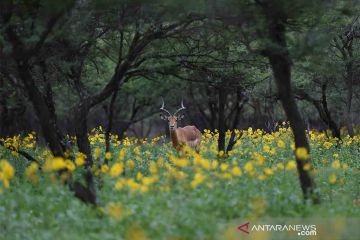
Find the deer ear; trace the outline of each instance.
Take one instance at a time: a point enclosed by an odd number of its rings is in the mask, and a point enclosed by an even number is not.
[[[177,119],[178,120],[182,120],[184,118],[184,114],[182,114],[178,116]]]
[[[161,114],[160,113],[160,118],[163,120],[167,120],[167,117],[165,115]]]

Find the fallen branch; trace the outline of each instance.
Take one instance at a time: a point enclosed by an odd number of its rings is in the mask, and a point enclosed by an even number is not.
[[[0,145],[4,147],[4,148],[18,153],[29,161],[31,162],[35,162],[39,164],[39,161],[26,152],[21,150],[17,150],[15,147],[11,146],[5,146],[4,142],[2,141],[0,141]]]

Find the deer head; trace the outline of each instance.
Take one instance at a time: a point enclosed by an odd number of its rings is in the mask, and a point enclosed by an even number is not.
[[[172,114],[167,110],[164,107],[164,101],[162,101],[162,105],[160,109],[162,111],[166,114],[160,114],[161,119],[168,121],[170,131],[174,131],[177,127],[177,121],[182,119],[185,116],[182,114],[179,115],[179,112],[185,109],[186,109],[183,104],[183,100],[181,103],[181,107],[174,112],[174,114]]]

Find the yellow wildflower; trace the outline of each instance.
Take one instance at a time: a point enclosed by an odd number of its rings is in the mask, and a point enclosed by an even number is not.
[[[335,184],[337,180],[337,178],[335,174],[333,174],[329,176],[329,181],[331,184]]]
[[[77,166],[81,166],[85,164],[85,160],[86,156],[82,153],[78,153],[76,159],[75,158],[75,163]]]
[[[107,173],[109,170],[109,168],[107,164],[105,164],[101,166],[101,172],[103,173]]]
[[[143,174],[140,172],[138,172],[136,176],[137,181],[138,180],[141,180],[143,178]]]
[[[132,191],[136,191],[140,189],[140,184],[134,181],[136,180],[132,179],[128,179],[126,182],[127,187]]]
[[[231,173],[233,176],[241,176],[242,175],[242,171],[241,171],[240,167],[236,166],[232,168]]]
[[[343,169],[348,169],[348,167],[349,167],[347,163],[343,163],[342,166]]]
[[[140,192],[144,193],[149,191],[149,187],[146,185],[141,185],[139,189]]]
[[[126,148],[122,148],[119,153],[118,158],[119,161],[121,161],[125,159],[126,153]]]
[[[189,160],[188,160],[184,158],[180,159],[176,159],[174,162],[174,166],[181,167],[179,168],[186,167],[189,165]]]
[[[304,147],[298,147],[297,149],[296,147],[296,151],[295,153],[297,158],[301,160],[306,160],[310,159],[310,156],[307,149]]]
[[[125,183],[125,179],[119,179],[115,184],[115,189],[118,190],[122,189],[125,185],[126,181]]]
[[[266,180],[267,176],[263,174],[262,174],[258,176],[258,179],[262,181]]]
[[[110,202],[107,206],[105,211],[106,213],[107,214],[114,219],[117,220],[121,219],[122,215],[123,217],[124,210],[123,206],[119,203],[116,203]]]
[[[156,162],[156,164],[158,168],[162,168],[164,166],[164,162],[162,158],[159,158]]]
[[[217,160],[213,160],[213,162],[211,164],[212,168],[215,169],[218,167],[218,161]]]
[[[264,171],[265,174],[269,176],[273,175],[274,171],[273,169],[269,168],[265,168]]]
[[[232,178],[232,175],[230,173],[226,172],[224,173],[220,176],[224,179],[228,180]]]
[[[36,174],[38,170],[39,166],[36,162],[32,162],[25,170],[25,174],[33,183],[37,183],[39,181],[39,177]]]
[[[244,169],[248,172],[252,172],[254,169],[253,165],[251,161],[249,161],[245,164]]]
[[[126,240],[148,240],[148,238],[147,238],[144,230],[143,229],[136,225],[133,225],[129,227],[126,233]]]
[[[5,179],[11,179],[14,175],[14,171],[15,173],[13,166],[5,160],[1,160],[0,163],[0,170],[2,173],[2,178]]]
[[[224,151],[222,150],[221,149],[218,153],[218,156],[221,157],[224,155]]]
[[[75,170],[76,166],[75,165],[71,160],[67,159],[66,161],[65,159],[66,168],[71,172]]]
[[[101,153],[100,148],[96,147],[94,153],[95,151],[95,157],[98,158],[99,158]]]
[[[261,154],[255,154],[256,162],[257,165],[263,165],[265,161],[264,155],[263,157]]]
[[[332,162],[331,167],[335,169],[339,169],[341,166],[340,161],[338,160],[336,160]]]
[[[333,145],[333,143],[326,141],[328,142],[326,142],[323,144],[324,148],[328,149],[332,147]]]
[[[111,152],[106,152],[105,154],[105,158],[106,160],[110,160],[112,156]]]
[[[295,168],[296,168],[297,165],[295,161],[291,160],[293,161],[289,161],[286,166],[286,170],[291,170]]]
[[[311,169],[311,164],[310,163],[306,163],[305,165],[304,163],[303,170],[308,171]]]
[[[267,153],[268,153],[272,150],[271,149],[269,145],[264,145],[263,147],[263,151]]]
[[[295,150],[295,144],[293,142],[290,146],[291,150]]]
[[[220,163],[220,168],[222,171],[226,171],[228,169],[228,165],[226,163],[222,163],[221,165]]]
[[[201,173],[196,173],[192,182],[191,183],[191,187],[194,188],[195,188],[205,180],[205,176]]]
[[[157,163],[153,161],[151,161],[149,165],[149,170],[151,174],[157,174],[158,172],[158,170]]]
[[[286,145],[284,141],[282,140],[278,140],[277,145],[279,148],[284,148]]]
[[[135,154],[135,155],[139,155],[140,153],[140,146],[138,146],[133,149],[133,150]]]
[[[204,169],[209,170],[211,169],[211,165],[209,160],[205,159],[201,159],[201,165]]]
[[[276,166],[279,170],[283,170],[285,168],[283,163],[277,163]]]
[[[110,176],[113,177],[119,176],[123,171],[123,164],[121,163],[116,163],[111,167],[110,172]]]
[[[135,162],[133,160],[129,160],[126,162],[127,168],[130,168],[128,169],[133,170],[135,166]]]
[[[147,186],[148,186],[156,182],[157,180],[157,178],[155,177],[143,177],[142,179],[142,183]]]
[[[45,164],[44,165],[44,171],[48,172],[51,171],[55,170],[59,170],[67,168],[67,166],[65,160],[61,157],[54,157],[54,158],[46,160]]]

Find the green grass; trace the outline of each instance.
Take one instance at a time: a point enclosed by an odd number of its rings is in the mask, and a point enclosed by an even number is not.
[[[272,232],[252,232],[249,236],[237,230],[237,226],[247,222],[254,224],[266,223],[271,224],[317,224],[317,239],[355,239],[359,236],[360,210],[360,192],[359,155],[356,143],[347,146],[333,147],[327,150],[323,148],[320,142],[312,141],[312,157],[316,171],[315,179],[321,199],[321,205],[314,205],[303,201],[296,170],[278,170],[264,181],[257,178],[264,167],[272,167],[281,162],[286,162],[294,157],[289,147],[282,149],[278,148],[273,156],[263,152],[263,145],[270,143],[265,140],[254,142],[255,137],[245,137],[236,147],[234,154],[227,160],[230,167],[236,162],[241,168],[243,172],[242,176],[225,179],[216,176],[221,170],[202,171],[207,179],[194,189],[189,185],[198,166],[190,165],[180,169],[189,176],[183,180],[169,179],[165,168],[159,169],[159,181],[147,192],[131,191],[126,188],[119,190],[114,189],[115,182],[121,177],[113,178],[104,173],[97,179],[98,189],[98,207],[87,205],[79,201],[67,187],[58,183],[51,183],[46,173],[39,174],[41,181],[34,185],[22,174],[26,164],[25,160],[6,151],[0,152],[0,158],[5,158],[16,167],[16,175],[11,181],[11,186],[0,194],[0,239],[217,239],[308,239],[291,232],[282,233]],[[136,163],[135,169],[126,171],[125,179],[135,178],[138,171],[142,172],[145,176],[150,174],[148,167],[150,162],[162,158],[168,162],[167,154],[174,152],[170,146],[145,144],[140,147],[140,153],[137,157],[133,150],[136,145],[126,146],[128,151],[123,161],[134,159]],[[250,160],[253,152],[262,153],[266,159],[264,166],[256,166],[257,173],[252,177],[244,169],[244,164]],[[213,138],[203,145],[202,156],[210,161],[215,161],[215,156],[211,146],[215,144]],[[348,167],[337,169],[331,168],[331,162],[335,160],[334,154],[338,154],[342,167],[345,162]],[[121,207],[120,214],[110,212],[109,202]],[[125,146],[113,146],[112,155],[117,157],[118,151]],[[171,188],[168,192],[160,191],[159,186],[165,183]],[[334,184],[329,183],[330,174],[335,174],[338,181]],[[36,148],[32,153],[37,157],[42,151]],[[273,139],[270,145],[275,148],[277,142]],[[288,136],[284,134],[279,137],[287,141]],[[94,144],[102,149],[102,143]]]

